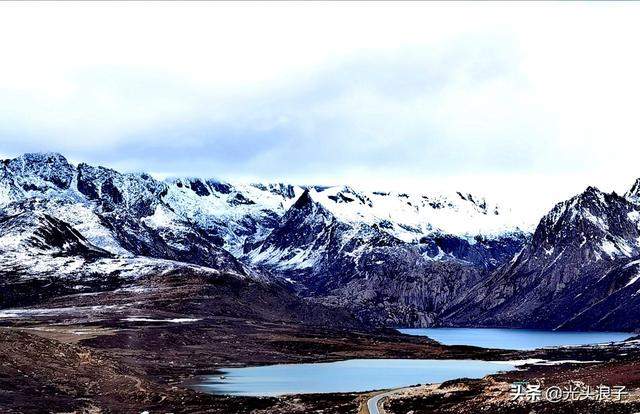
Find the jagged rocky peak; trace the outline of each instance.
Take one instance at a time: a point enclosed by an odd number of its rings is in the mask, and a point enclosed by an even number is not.
[[[559,203],[546,215],[541,220],[538,228],[567,229],[571,227],[575,227],[577,223],[585,224],[591,226],[596,226],[604,230],[609,228],[609,219],[613,218],[623,212],[630,212],[634,208],[622,197],[618,196],[614,193],[610,194],[605,193],[594,187],[590,186],[583,192],[565,201]],[[616,220],[612,220],[614,225]]]
[[[267,184],[253,183],[252,186],[262,191],[267,191],[275,195],[281,196],[285,198],[290,199],[296,197],[296,187],[290,184],[278,183]]]
[[[638,178],[634,183],[630,189],[625,195],[627,198],[635,202],[640,202],[640,178]]]
[[[640,216],[639,207],[626,199],[614,193],[608,194],[590,186],[583,192],[567,200],[557,204],[547,215],[543,217],[535,231],[532,240],[532,248],[542,254],[552,257],[560,254],[568,248],[585,251],[595,251],[595,259],[625,256],[629,257],[640,252],[639,238],[640,234],[638,227]]]
[[[111,169],[99,166],[95,167],[81,162],[78,167],[77,190],[91,200],[99,200],[105,211],[114,211],[122,207],[129,209],[141,218],[153,214],[161,196],[166,193],[166,184],[156,180],[146,173],[129,173],[123,174]]]
[[[248,258],[252,263],[280,269],[282,268],[307,269],[322,260],[324,254],[330,249],[342,244],[337,241],[336,230],[337,223],[334,216],[318,202],[313,199],[312,190],[306,189],[282,217],[274,223],[274,227],[256,247],[248,252]]]
[[[196,178],[173,178],[165,180],[168,185],[173,185],[179,188],[189,189],[199,196],[204,197],[208,196],[217,191],[224,193],[228,193],[230,186],[226,184],[213,181],[207,181]],[[220,188],[217,188],[216,184],[220,184]]]
[[[640,254],[640,206],[614,193],[605,193],[594,187],[588,187],[581,193],[556,205],[539,223],[529,244],[508,264],[500,268],[484,281],[472,288],[446,319],[453,324],[554,329],[559,328],[588,330],[593,329],[615,330],[628,327],[628,312],[635,313],[637,288],[634,284],[637,279],[637,259]]]
[[[10,180],[23,191],[36,191],[43,192],[51,188],[64,190],[69,188],[73,179],[75,172],[75,168],[69,163],[65,157],[57,153],[27,153],[13,159],[3,160],[3,178]]]
[[[116,204],[122,202],[122,195],[115,187],[115,178],[120,174],[114,170],[99,166],[95,167],[82,162],[78,166],[78,172],[77,187],[79,191],[91,200],[96,200],[107,197]]]
[[[313,222],[320,218],[324,221],[335,219],[332,213],[317,200],[317,193],[313,190],[305,189],[301,195],[296,200],[282,218],[281,223],[289,223],[293,218],[299,226],[303,222]],[[292,226],[289,230],[293,230]]]
[[[292,212],[292,210],[301,210],[307,215],[311,216],[318,215],[328,219],[337,219],[345,223],[360,224],[364,221],[364,215],[360,211],[361,208],[373,207],[370,199],[365,195],[347,186],[341,186],[337,187],[328,187],[317,189],[314,187],[306,188],[296,200],[291,209],[285,214],[285,218],[293,213],[300,214],[298,211]],[[349,206],[350,203],[357,204],[357,206]]]
[[[300,210],[313,203],[309,190],[307,188],[302,194],[296,201],[291,207]]]

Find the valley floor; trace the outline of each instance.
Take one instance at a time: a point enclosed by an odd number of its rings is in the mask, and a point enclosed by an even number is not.
[[[351,332],[235,318],[213,318],[186,322],[163,321],[160,317],[112,319],[101,313],[99,321],[88,315],[72,317],[33,316],[3,319],[4,327],[0,328],[0,412],[41,412],[43,406],[54,412],[134,412],[149,411],[230,413],[235,412],[293,413],[325,408],[332,412],[353,412],[359,404],[359,395],[331,395],[278,398],[234,398],[213,396],[189,390],[188,385],[199,375],[212,374],[217,366],[269,364],[287,362],[327,361],[352,358],[460,358],[472,355],[478,357],[507,358],[509,353],[459,347],[444,347],[424,338],[402,336],[391,332]]]
[[[365,413],[369,394],[331,394],[290,396],[279,398],[257,398],[213,396],[191,390],[189,386],[198,375],[212,374],[216,367],[235,365],[239,366],[291,362],[329,361],[352,358],[466,358],[493,360],[509,360],[533,358],[556,360],[610,361],[602,364],[576,364],[530,367],[526,370],[487,377],[481,380],[464,380],[437,385],[414,387],[383,400],[387,413],[527,413],[531,412],[628,413],[640,411],[640,402],[597,404],[585,402],[560,404],[540,403],[526,405],[509,402],[508,394],[510,383],[519,380],[541,380],[545,385],[579,381],[590,384],[625,385],[632,391],[628,401],[637,401],[640,384],[640,351],[633,342],[626,346],[584,347],[526,352],[491,350],[469,347],[446,347],[424,338],[400,335],[393,332],[350,332],[346,330],[330,330],[300,325],[230,317],[188,318],[168,318],[150,313],[144,318],[123,317],[117,313],[94,312],[59,314],[42,311],[2,317],[0,332],[0,413],[72,412],[105,413],[173,412],[178,413]]]

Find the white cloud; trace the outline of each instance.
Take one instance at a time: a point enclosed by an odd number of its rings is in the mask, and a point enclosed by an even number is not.
[[[637,51],[639,4],[601,3],[450,3],[67,3],[0,4],[0,151],[7,154],[37,150],[58,150],[78,159],[165,174],[216,175],[220,177],[325,182],[348,182],[370,186],[425,187],[450,186],[507,197],[536,216],[553,203],[590,184],[623,191],[640,172],[636,160],[639,149],[636,100],[640,93],[640,56]]]

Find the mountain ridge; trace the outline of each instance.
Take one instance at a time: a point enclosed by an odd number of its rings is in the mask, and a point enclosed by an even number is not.
[[[232,184],[213,179],[171,178],[160,181],[145,173],[120,173],[113,169],[80,163],[76,167],[57,153],[34,153],[3,161],[0,179],[0,208],[6,209],[33,201],[31,208],[58,218],[82,235],[90,244],[122,260],[155,259],[206,267],[277,283],[312,300],[348,308],[368,322],[376,324],[425,324],[436,319],[440,306],[515,253],[529,236],[494,205],[479,197],[458,192],[451,195],[434,195],[363,191],[350,187],[297,186],[286,184]],[[363,281],[384,281],[385,288],[378,291],[373,284],[362,291],[352,288]],[[306,206],[314,207],[300,216],[298,209]],[[423,299],[414,293],[414,289],[427,293]],[[317,258],[312,265],[299,258]],[[350,301],[355,291],[357,300]],[[402,268],[407,274],[397,274]]]
[[[350,186],[299,186],[287,184],[234,184],[215,179],[170,178],[160,181],[145,173],[124,173],[108,168],[80,163],[76,166],[57,153],[34,153],[2,161],[0,175],[0,208],[3,213],[4,238],[0,238],[0,260],[35,281],[54,271],[69,278],[82,292],[96,287],[90,274],[121,275],[130,282],[135,272],[147,275],[165,267],[198,266],[278,285],[310,301],[347,309],[367,324],[381,326],[430,326],[435,325],[528,327],[550,329],[627,329],[636,316],[624,312],[625,306],[636,312],[635,282],[640,271],[640,180],[623,196],[605,193],[592,186],[550,209],[531,234],[516,225],[517,221],[483,198],[460,192],[434,195],[360,190]],[[7,237],[9,226],[20,221],[12,216],[30,218],[22,226],[25,236],[31,224],[50,239],[41,244],[50,250],[41,251],[36,244],[27,245],[27,256],[19,256],[10,245],[19,239]],[[61,268],[57,256],[71,258]],[[56,247],[56,237],[66,241]],[[20,260],[37,266],[20,265]]]
[[[640,206],[631,199],[613,193],[607,194],[591,186],[580,194],[559,203],[541,219],[530,241],[514,259],[468,291],[464,298],[443,317],[444,324],[554,329],[578,329],[611,330],[632,328],[631,320],[637,320],[640,313],[634,285],[638,269],[636,260],[640,255]],[[614,318],[609,314],[626,304],[625,314]]]

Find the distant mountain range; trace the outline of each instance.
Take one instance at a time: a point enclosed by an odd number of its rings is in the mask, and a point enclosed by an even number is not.
[[[635,282],[640,272],[639,252],[640,182],[625,196],[603,193],[594,188],[556,206],[540,223],[533,233],[510,212],[475,195],[453,192],[449,194],[417,194],[363,191],[345,186],[329,187],[276,184],[239,184],[193,178],[157,180],[146,174],[124,174],[101,166],[72,165],[60,154],[27,154],[0,164],[0,287],[4,293],[0,307],[34,304],[51,297],[120,288],[146,275],[168,272],[219,272],[282,292],[296,300],[347,310],[365,324],[388,326],[505,326],[580,329],[634,329],[638,318]]]

